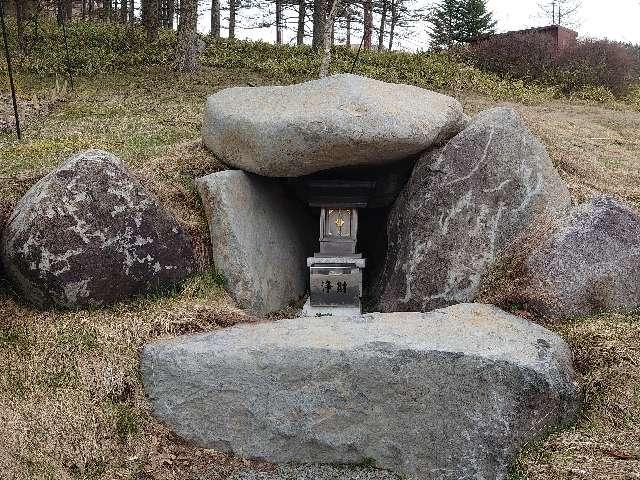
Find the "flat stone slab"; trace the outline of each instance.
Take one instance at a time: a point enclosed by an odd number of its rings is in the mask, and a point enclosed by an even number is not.
[[[461,104],[453,98],[414,86],[387,83],[355,75],[343,74],[288,86],[238,87],[226,89],[208,97],[205,109],[202,132],[205,145],[226,163],[236,168],[266,176],[279,177],[296,177],[337,167],[366,165],[375,166],[386,164],[425,151],[433,145],[446,141],[463,128],[466,122]]]
[[[307,256],[313,251],[314,239],[312,218],[297,199],[289,196],[282,185],[277,181],[235,170],[229,170],[216,173],[197,179],[196,183],[202,199],[209,225],[214,264],[225,279],[225,287],[240,307],[258,315],[264,315],[284,307],[304,294],[307,286],[308,272],[305,267]]]
[[[402,477],[394,473],[378,469],[349,466],[307,465],[282,465],[272,472],[259,472],[252,470],[243,470],[232,475],[229,480],[402,480]]]
[[[141,369],[144,385],[155,415],[183,438],[200,446],[279,463],[359,464],[365,462],[409,476],[444,479],[505,479],[511,462],[522,444],[574,419],[580,402],[568,347],[560,337],[542,327],[488,305],[462,304],[428,313],[370,314],[355,318],[337,317],[301,318],[239,326],[210,333],[154,342],[145,346],[141,356]]]

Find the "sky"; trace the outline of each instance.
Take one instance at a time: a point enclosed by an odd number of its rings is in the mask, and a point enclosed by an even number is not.
[[[578,31],[581,37],[604,38],[640,44],[640,0],[582,0],[578,16],[579,23],[574,29]],[[488,0],[488,5],[498,22],[499,31],[505,31],[518,29],[550,23],[548,19],[540,18],[537,14],[539,0]]]
[[[577,16],[578,24],[572,27],[577,30],[581,38],[603,38],[640,44],[640,0],[582,0],[581,7]],[[550,19],[542,16],[538,4],[543,0],[488,0],[487,4],[497,22],[497,30],[501,32],[551,24]],[[394,48],[413,51],[428,49],[429,38],[423,25],[417,25],[413,32],[403,38],[398,38]],[[275,38],[275,28],[254,28],[246,29],[236,27],[236,36],[241,39],[265,40],[272,43]],[[209,10],[201,8],[199,23],[199,30],[206,34],[210,30]],[[295,34],[293,25],[284,32],[284,42],[294,41]],[[434,0],[418,0],[422,7],[433,4]],[[241,9],[240,14],[241,21],[252,13]],[[351,42],[359,42],[359,36],[355,33]],[[223,37],[227,32],[223,28]],[[296,15],[292,10],[289,15]]]

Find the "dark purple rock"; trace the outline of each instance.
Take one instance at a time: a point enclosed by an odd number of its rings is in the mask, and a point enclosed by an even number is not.
[[[526,263],[523,294],[520,301],[530,309],[543,316],[554,318],[593,314],[604,310],[626,312],[636,309],[640,306],[640,216],[632,209],[609,197],[598,197],[577,207],[565,218],[559,221],[551,233],[529,257]]]
[[[10,217],[3,234],[1,249],[2,261],[9,276],[28,301],[40,307],[55,306],[77,308],[105,305],[116,301],[170,287],[181,281],[194,270],[194,255],[190,240],[178,223],[128,171],[121,161],[109,153],[97,150],[89,150],[72,157],[33,186],[20,201]]]

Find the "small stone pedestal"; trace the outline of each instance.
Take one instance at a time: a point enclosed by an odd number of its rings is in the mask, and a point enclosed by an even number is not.
[[[310,295],[301,315],[308,316],[341,315],[352,316],[361,314],[362,280],[362,270],[365,266],[366,261],[361,254],[356,253],[358,213],[356,208],[334,208],[322,207],[320,215],[320,252],[311,257],[307,258],[307,265],[310,270]]]
[[[367,261],[358,254],[354,254],[350,256],[322,256],[322,254],[318,254],[307,259],[307,265],[310,270],[310,296],[303,308],[302,315],[308,317],[329,315],[352,316],[361,314],[362,280],[362,271]]]

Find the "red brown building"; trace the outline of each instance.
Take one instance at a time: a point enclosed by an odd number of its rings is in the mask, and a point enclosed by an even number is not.
[[[575,31],[559,25],[548,26],[508,32],[490,35],[478,39],[475,43],[479,43],[499,37],[505,38],[512,37],[537,37],[542,38],[550,42],[555,48],[557,52],[561,51],[576,44],[578,33]]]

